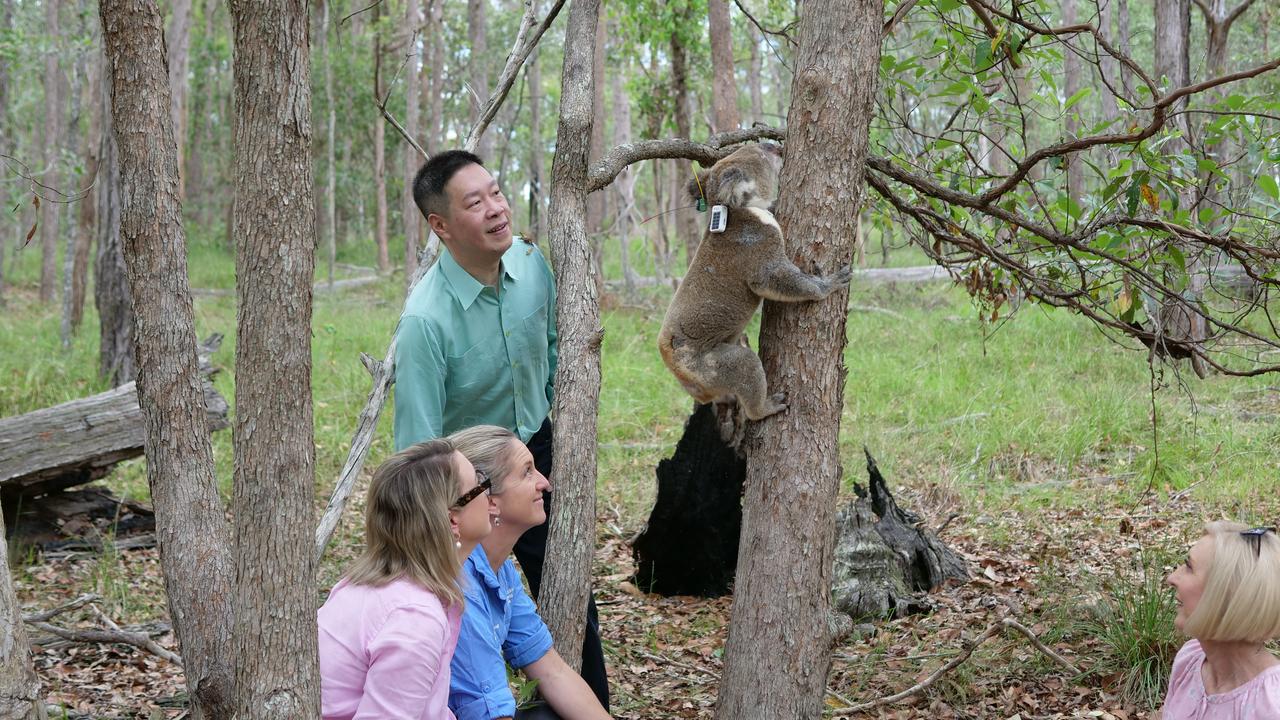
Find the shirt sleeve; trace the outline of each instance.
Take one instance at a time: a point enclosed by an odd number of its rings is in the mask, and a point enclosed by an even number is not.
[[[550,300],[547,304],[548,319],[547,317],[548,375],[546,387],[546,394],[548,402],[554,404],[554,381],[558,360],[558,351],[556,319],[556,286],[555,279],[545,258],[543,258],[541,263],[547,279],[549,296]]]
[[[436,718],[448,716],[446,707],[428,707],[427,702],[432,686],[442,670],[441,661],[448,635],[447,621],[441,612],[418,606],[409,606],[393,610],[368,646],[369,660],[362,696],[353,718]]]
[[[511,624],[503,646],[503,650],[506,661],[516,668],[523,668],[538,660],[552,648],[553,642],[548,629],[537,613],[535,604],[526,592],[518,577],[513,577],[511,585],[514,591],[511,603]],[[501,572],[516,574],[514,567],[509,561],[502,567]]]
[[[395,450],[399,451],[415,443],[442,436],[446,366],[443,348],[431,328],[422,318],[409,316],[402,318],[396,332],[394,412],[394,432]]]
[[[451,667],[449,705],[458,720],[486,720],[515,716],[516,704],[507,681],[506,668],[494,629],[497,620],[486,613],[482,603],[474,601],[472,594],[468,592],[457,645]]]

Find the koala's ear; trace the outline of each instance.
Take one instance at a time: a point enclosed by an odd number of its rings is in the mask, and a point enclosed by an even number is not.
[[[737,166],[724,169],[717,179],[717,202],[729,205],[731,207],[740,207],[746,205],[756,191],[756,185],[745,170]]]
[[[704,196],[710,175],[710,169],[706,169],[695,172],[695,178],[690,179],[687,185],[687,192],[690,198],[696,201]]]

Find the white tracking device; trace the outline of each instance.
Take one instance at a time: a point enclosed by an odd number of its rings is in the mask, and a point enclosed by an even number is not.
[[[728,208],[723,205],[715,205],[710,210],[710,221],[708,229],[710,233],[722,233],[727,228]]]

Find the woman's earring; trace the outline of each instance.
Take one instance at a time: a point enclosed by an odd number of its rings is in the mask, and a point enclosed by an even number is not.
[[[494,527],[501,525],[501,519],[500,515],[495,515],[492,523]]]
[[[460,540],[455,540],[455,547],[456,549],[460,549],[462,548],[462,544]]]

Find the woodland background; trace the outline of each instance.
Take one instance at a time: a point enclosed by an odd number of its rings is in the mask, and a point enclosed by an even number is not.
[[[1190,362],[1148,364],[1148,349],[1118,329],[1053,304],[1151,328],[1160,296],[1121,269],[1070,304],[1037,298],[1026,278],[1068,275],[1099,260],[1055,245],[1026,250],[1025,273],[975,250],[1009,239],[1009,225],[987,224],[960,204],[931,206],[952,225],[993,241],[979,244],[955,229],[925,229],[882,193],[867,191],[855,261],[861,269],[946,264],[956,281],[880,283],[871,272],[854,279],[843,359],[848,374],[840,429],[841,503],[862,479],[861,447],[870,448],[898,494],[970,560],[976,580],[935,592],[933,613],[861,626],[834,650],[826,704],[830,712],[906,688],[960,654],[992,618],[1009,612],[1085,672],[1066,673],[1016,634],[993,639],[921,693],[869,713],[895,717],[1151,717],[1178,644],[1162,576],[1209,516],[1272,524],[1280,508],[1280,386],[1274,375],[1196,377]],[[422,158],[383,118],[379,102],[427,152],[460,145],[495,81],[525,8],[512,2],[408,2],[310,6],[311,112],[316,262],[312,347],[316,511],[322,507],[344,462],[369,383],[358,353],[380,354],[392,334],[417,248],[428,242],[404,187]],[[1085,37],[1036,35],[991,9],[1046,28],[1091,23],[1145,69],[1157,66],[1157,37],[1182,36],[1188,77],[1159,84],[1166,90],[1260,67],[1280,53],[1280,10],[1273,3],[1036,1],[997,5],[925,0],[889,5],[869,152],[959,193],[1006,174],[1036,147],[1139,127],[1142,113],[1115,97],[1155,100]],[[5,212],[0,229],[0,418],[107,390],[133,372],[120,320],[119,179],[113,178],[99,11],[93,3],[0,1],[0,196]],[[710,717],[723,658],[729,599],[657,598],[634,588],[628,540],[643,526],[654,497],[653,467],[673,449],[690,404],[654,353],[658,324],[701,222],[683,192],[694,166],[671,158],[640,163],[588,199],[586,223],[604,313],[595,576],[619,718]],[[1198,227],[1275,251],[1280,210],[1280,74],[1273,67],[1191,96],[1192,109],[1147,139],[1045,158],[1002,207],[1042,218],[1059,229],[1088,228],[1099,252],[1138,242],[1091,221],[1107,212]],[[738,126],[783,124],[789,110],[797,9],[791,2],[605,2],[595,36],[594,159],[613,145],[672,136],[699,140]],[[225,333],[214,385],[231,400],[236,380],[232,30],[226,3],[181,0],[163,8],[196,334]],[[102,599],[59,620],[75,627],[134,627],[174,650],[156,550],[128,548],[110,523],[83,529],[91,548],[11,547],[11,570],[23,612],[47,609],[88,591]],[[565,16],[549,29],[478,147],[512,201],[514,227],[540,240],[548,235],[547,197],[560,103]],[[33,659],[49,700],[71,717],[173,717],[182,713],[184,684],[179,668],[128,646],[66,643],[35,633]],[[1213,282],[1200,290],[1257,339],[1212,332],[1224,368],[1243,373],[1280,363],[1266,282],[1244,300],[1203,261]],[[317,603],[358,550],[362,483],[311,588]],[[1199,256],[1167,241],[1141,259],[1181,289],[1193,285]],[[231,504],[236,460],[230,431],[212,436],[220,497]],[[119,496],[149,501],[145,464],[125,463],[104,482]],[[387,418],[373,437],[369,468],[392,451]],[[1260,278],[1276,278],[1263,253]]]

